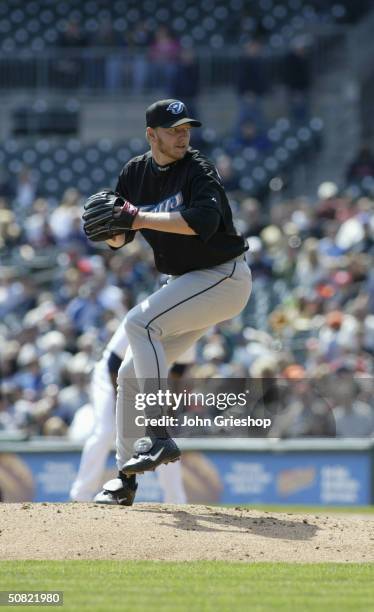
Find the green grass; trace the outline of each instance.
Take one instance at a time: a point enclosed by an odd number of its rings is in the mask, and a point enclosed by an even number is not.
[[[215,562],[170,563],[154,562],[83,561],[5,561],[0,563],[0,589],[5,590],[61,590],[65,593],[63,611],[84,610],[112,612],[118,610],[140,612],[186,611],[190,612],[221,611],[239,612],[246,611],[325,612],[362,612],[370,610],[374,599],[374,564],[308,564],[302,565],[259,563],[254,564]],[[3,606],[2,610],[15,609]],[[42,609],[39,605],[32,609]]]
[[[315,506],[293,505],[265,504],[253,504],[251,505],[244,505],[243,508],[272,512],[281,512],[286,513],[290,512],[295,513],[312,513],[318,515],[323,515],[335,513],[369,514],[374,514],[374,505],[368,506]],[[229,505],[232,507],[240,507],[237,505]]]

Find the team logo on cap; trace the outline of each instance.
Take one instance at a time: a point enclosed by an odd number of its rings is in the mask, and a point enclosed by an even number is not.
[[[180,114],[184,109],[184,105],[183,103],[179,101],[174,101],[176,102],[172,102],[167,108],[167,111],[169,111],[173,114]]]

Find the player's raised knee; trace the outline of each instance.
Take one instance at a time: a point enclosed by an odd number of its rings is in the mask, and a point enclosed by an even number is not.
[[[137,333],[142,330],[145,330],[146,324],[143,317],[142,318],[142,313],[138,307],[135,307],[128,312],[126,316],[124,324],[126,333],[127,333],[128,337],[132,334]]]

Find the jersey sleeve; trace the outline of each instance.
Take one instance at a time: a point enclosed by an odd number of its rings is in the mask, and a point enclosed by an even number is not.
[[[218,230],[222,216],[222,187],[220,187],[218,180],[213,177],[212,173],[208,173],[200,172],[192,178],[191,185],[191,193],[190,204],[188,208],[181,211],[181,215],[187,223],[196,233],[203,242],[207,242]]]
[[[130,201],[129,193],[128,191],[127,184],[129,180],[129,166],[127,163],[123,168],[118,178],[117,183],[115,190],[116,194],[117,193],[124,198]]]
[[[126,180],[128,173],[128,164],[126,164],[122,170],[118,178],[116,187],[115,192],[124,198],[130,201],[126,184]],[[136,231],[132,230],[124,230],[125,238],[125,243],[120,247],[109,247],[113,250],[117,250],[128,244],[133,241],[134,237],[135,237]]]

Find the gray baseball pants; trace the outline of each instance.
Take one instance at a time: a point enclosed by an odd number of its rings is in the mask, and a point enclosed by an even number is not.
[[[119,470],[131,456],[134,439],[126,436],[126,414],[135,413],[134,407],[136,394],[145,390],[143,385],[153,381],[153,392],[166,386],[169,367],[212,326],[236,316],[242,311],[249,299],[252,285],[250,271],[244,257],[240,257],[217,266],[170,277],[167,284],[129,311],[125,320],[126,333],[130,344],[118,373],[118,387],[116,413],[117,445],[116,459]]]

